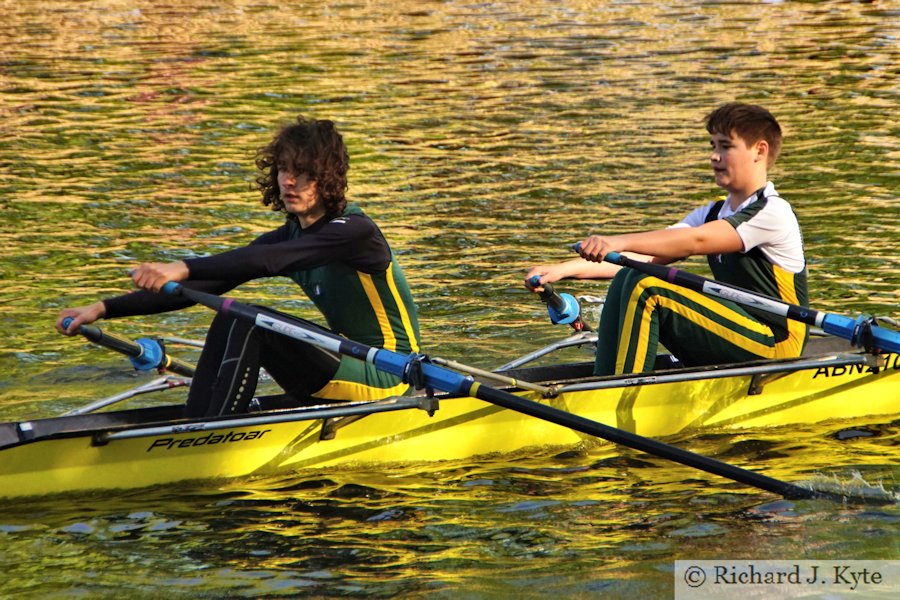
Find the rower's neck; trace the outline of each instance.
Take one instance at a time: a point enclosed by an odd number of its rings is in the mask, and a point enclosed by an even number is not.
[[[740,189],[730,191],[729,196],[729,204],[733,211],[735,210],[748,199],[756,195],[769,184],[768,183],[767,178],[763,178],[761,182],[756,181],[754,186],[747,186]]]

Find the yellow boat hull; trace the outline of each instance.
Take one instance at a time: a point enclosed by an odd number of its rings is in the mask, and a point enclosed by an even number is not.
[[[463,459],[538,447],[571,447],[582,443],[586,436],[573,430],[469,398],[440,398],[439,409],[431,416],[423,410],[409,409],[367,415],[338,428],[332,439],[322,439],[323,419],[243,425],[235,418],[219,427],[211,420],[202,431],[185,424],[180,431],[171,430],[104,442],[98,431],[71,431],[8,445],[0,450],[0,499],[88,490],[137,488],[193,480],[241,477],[340,465],[389,464]],[[555,407],[647,437],[660,438],[711,428],[759,428],[849,418],[891,416],[900,413],[900,357],[888,354],[884,368],[876,370],[860,365],[815,367],[782,374],[765,383],[748,375],[659,383],[643,378],[623,387],[565,391],[547,402]],[[538,400],[537,394],[518,392],[522,396]],[[110,430],[129,430],[127,425]]]

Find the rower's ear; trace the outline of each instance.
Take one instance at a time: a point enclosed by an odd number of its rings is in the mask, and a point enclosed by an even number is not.
[[[768,143],[765,139],[762,139],[755,143],[754,148],[756,152],[755,162],[764,161],[768,163],[769,152],[770,148]]]

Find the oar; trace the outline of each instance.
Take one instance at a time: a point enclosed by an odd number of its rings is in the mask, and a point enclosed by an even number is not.
[[[659,457],[670,460],[792,499],[825,498],[838,501],[846,501],[844,495],[807,489],[700,455],[648,438],[609,426],[478,383],[471,378],[430,363],[418,356],[406,356],[389,350],[371,347],[316,328],[299,319],[267,314],[254,307],[235,301],[184,287],[173,281],[162,286],[165,293],[182,296],[219,312],[252,322],[258,326],[327,350],[368,362],[383,371],[402,377],[408,377],[411,372],[419,373],[427,386],[453,394],[467,395],[493,404]]]
[[[183,376],[192,377],[194,373],[194,367],[186,363],[167,355],[161,344],[155,340],[144,338],[133,341],[110,334],[93,325],[81,325],[78,329],[79,333],[89,340],[93,342],[126,355],[131,361],[135,369],[143,371],[153,369],[169,371]],[[67,317],[63,322],[63,327],[67,328],[73,318]]]
[[[828,334],[848,340],[852,345],[863,348],[871,352],[886,352],[900,353],[900,333],[878,326],[870,317],[862,316],[855,319],[839,315],[814,310],[810,308],[788,303],[734,286],[723,283],[672,267],[635,260],[615,252],[609,252],[604,256],[604,261],[631,268],[665,281],[676,284],[695,291],[735,302],[740,304],[821,328]],[[570,246],[576,252],[580,252],[580,242]]]

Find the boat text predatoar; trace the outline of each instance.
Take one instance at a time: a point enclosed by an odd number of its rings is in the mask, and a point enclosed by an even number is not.
[[[900,353],[900,333],[879,326],[869,317],[861,316],[855,319],[839,315],[814,310],[807,307],[792,304],[709,279],[672,267],[644,262],[632,259],[616,252],[610,252],[604,257],[605,261],[634,269],[658,278],[699,292],[704,293],[811,325],[819,327],[828,334],[848,340],[852,345],[863,348],[870,352],[887,352]],[[577,253],[580,248],[580,243],[571,246]]]
[[[81,325],[78,329],[79,333],[89,340],[93,342],[126,355],[131,361],[135,369],[143,371],[154,369],[169,371],[187,377],[192,377],[194,373],[194,367],[186,363],[167,355],[163,347],[158,341],[147,338],[143,338],[133,341],[110,334],[93,325]],[[67,328],[71,321],[71,317],[67,317],[63,322],[63,326]]]
[[[426,357],[413,355],[408,356],[384,349],[371,347],[319,329],[299,319],[285,316],[273,316],[249,305],[184,287],[174,282],[163,285],[163,292],[182,296],[219,312],[252,322],[258,326],[327,350],[368,362],[381,370],[409,380],[414,379],[429,387],[453,394],[467,395],[493,404],[659,457],[670,460],[792,499],[825,498],[838,501],[848,500],[844,495],[807,489],[700,455],[648,438],[609,426],[478,383],[474,379],[430,363]]]

